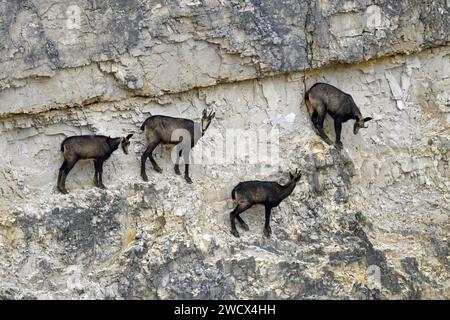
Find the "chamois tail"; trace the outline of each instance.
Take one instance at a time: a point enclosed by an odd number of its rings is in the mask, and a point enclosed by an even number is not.
[[[231,195],[233,200],[235,199],[235,192],[236,188],[237,187],[233,188]]]

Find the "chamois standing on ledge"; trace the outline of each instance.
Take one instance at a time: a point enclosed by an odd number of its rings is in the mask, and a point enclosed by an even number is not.
[[[104,189],[106,189],[102,180],[103,166],[103,162],[109,158],[113,152],[121,146],[124,153],[128,154],[129,139],[134,135],[130,134],[124,138],[114,138],[98,135],[94,135],[74,136],[66,138],[61,145],[61,150],[64,156],[64,161],[59,171],[57,183],[57,188],[62,194],[67,194],[65,183],[67,175],[74,166],[78,160],[93,159],[95,171],[94,182],[97,187]]]
[[[240,214],[251,207],[256,204],[262,204],[265,208],[265,218],[264,235],[269,238],[271,234],[270,221],[270,217],[272,208],[276,207],[280,204],[282,200],[289,196],[293,191],[297,183],[301,177],[301,174],[297,169],[294,174],[289,173],[289,182],[285,185],[281,185],[275,182],[259,181],[248,181],[239,183],[232,191],[231,195],[237,204],[235,208],[230,214],[231,228],[231,232],[235,237],[239,237],[239,234],[236,228],[235,219],[239,222],[242,228],[247,231],[250,230],[248,226],[240,216]]]
[[[148,144],[146,149],[141,158],[141,176],[144,181],[148,181],[145,166],[147,158],[149,158],[155,171],[162,173],[162,169],[158,165],[152,155],[153,150],[160,144],[176,144],[176,159],[174,169],[176,174],[180,175],[179,163],[181,155],[183,155],[185,166],[185,172],[184,176],[187,183],[192,183],[189,173],[189,159],[190,151],[198,141],[205,133],[215,115],[212,111],[208,114],[206,108],[202,113],[201,126],[190,119],[176,118],[168,116],[158,115],[148,117],[141,126],[141,130],[145,132]]]
[[[327,144],[332,144],[332,142],[323,130],[323,125],[327,112],[334,120],[334,124],[336,136],[336,147],[340,150],[343,146],[341,140],[341,135],[342,123],[351,119],[355,120],[353,132],[356,136],[360,128],[368,128],[364,124],[372,119],[371,117],[363,118],[362,114],[351,96],[331,85],[323,83],[316,83],[305,93],[305,102],[312,121],[320,136]]]

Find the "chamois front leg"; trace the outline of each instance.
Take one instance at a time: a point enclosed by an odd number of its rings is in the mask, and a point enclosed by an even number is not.
[[[67,164],[67,160],[64,160],[63,164],[62,165],[59,170],[57,182],[57,188],[61,193],[66,194],[68,193],[65,187],[65,179],[63,178],[66,173]]]
[[[271,209],[272,209],[270,206],[266,205],[265,208],[265,219],[264,234],[266,237],[270,237],[271,233],[272,233],[270,225],[270,221]]]
[[[239,214],[248,209],[251,206],[245,205],[243,206],[239,204],[236,207],[230,214],[231,233],[236,237],[240,237],[240,236],[236,228],[236,226],[235,219],[242,220],[240,217],[238,219]]]
[[[335,131],[336,139],[336,146],[338,149],[342,149],[343,145],[341,141],[341,137],[342,123],[340,119],[335,119],[334,122]]]
[[[98,187],[102,189],[107,189],[104,185],[102,180],[103,166],[103,160],[99,159],[97,160],[96,160],[98,176]]]
[[[101,187],[99,186],[98,171],[98,167],[97,162],[98,161],[94,160],[94,167],[95,171],[94,178],[94,185],[97,187]]]

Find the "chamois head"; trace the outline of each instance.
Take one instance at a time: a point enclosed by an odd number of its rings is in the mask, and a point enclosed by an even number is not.
[[[356,116],[355,123],[354,122],[354,127],[353,131],[355,135],[357,134],[360,128],[367,128],[367,126],[365,126],[365,122],[372,120],[372,117],[369,117],[363,118],[359,116]]]
[[[296,170],[294,173],[289,172],[289,174],[290,182],[294,181],[296,183],[300,180],[301,176],[301,172],[297,169]]]
[[[204,108],[201,122],[202,128],[202,136],[208,128],[212,120],[215,116],[215,112],[210,111],[209,116],[206,108],[205,110]]]
[[[128,153],[128,146],[130,145],[130,141],[129,141],[133,135],[134,134],[129,134],[127,137],[123,138],[122,138],[120,143],[123,151],[127,156]]]

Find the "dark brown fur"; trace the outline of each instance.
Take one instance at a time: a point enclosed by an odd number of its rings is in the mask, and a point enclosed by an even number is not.
[[[189,173],[189,158],[190,150],[203,135],[215,116],[212,112],[208,115],[204,109],[201,124],[201,126],[188,119],[178,118],[160,115],[151,116],[145,120],[141,127],[145,132],[148,144],[146,149],[141,159],[141,175],[144,181],[148,181],[145,166],[148,157],[155,171],[161,173],[162,169],[158,165],[154,159],[152,154],[155,148],[160,144],[175,144],[177,157],[174,168],[176,174],[181,174],[179,167],[180,158],[183,154],[185,165],[185,179],[188,183],[192,183]]]
[[[254,205],[261,204],[265,206],[265,221],[264,232],[265,236],[270,237],[271,232],[270,223],[270,219],[271,209],[278,206],[281,202],[284,199],[290,195],[301,177],[301,173],[297,171],[293,174],[290,173],[290,181],[285,185],[281,185],[275,182],[259,181],[248,181],[239,183],[232,191],[231,195],[237,204],[236,208],[230,213],[231,228],[231,232],[234,236],[239,237],[239,234],[236,228],[235,219],[240,223],[241,227],[245,230],[249,230],[248,226],[240,216],[240,214]]]
[[[132,137],[132,133],[125,138],[113,138],[97,135],[73,136],[65,139],[60,146],[64,156],[64,161],[59,171],[57,183],[57,187],[59,191],[65,194],[67,193],[65,186],[66,177],[78,160],[89,159],[93,159],[95,171],[94,182],[97,187],[105,189],[106,188],[102,182],[103,162],[109,158],[113,152],[119,148],[121,144],[124,153],[128,154],[129,139]]]
[[[324,141],[329,144],[333,144],[324,131],[323,125],[327,112],[334,120],[334,124],[336,136],[336,145],[338,148],[342,148],[341,136],[342,123],[352,119],[356,120],[354,126],[353,134],[356,134],[360,128],[365,128],[364,123],[372,119],[371,117],[363,118],[362,114],[351,96],[331,85],[323,83],[316,83],[308,90],[305,96],[305,102],[312,121],[319,134]]]

